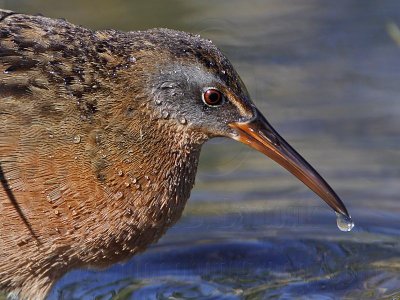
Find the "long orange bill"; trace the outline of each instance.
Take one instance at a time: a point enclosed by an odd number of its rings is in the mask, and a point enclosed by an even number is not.
[[[339,197],[327,183],[308,162],[289,145],[274,129],[260,112],[256,108],[256,115],[252,120],[245,122],[239,122],[231,123],[230,126],[236,130],[239,135],[235,139],[256,149],[275,161],[285,168],[300,180],[313,191],[318,195],[337,213],[350,219],[350,216],[345,206]]]

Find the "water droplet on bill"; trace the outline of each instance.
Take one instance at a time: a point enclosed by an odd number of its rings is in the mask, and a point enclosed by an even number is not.
[[[348,232],[352,230],[355,224],[354,223],[351,218],[352,217],[348,217],[342,214],[336,213],[337,217],[337,227],[342,231]]]

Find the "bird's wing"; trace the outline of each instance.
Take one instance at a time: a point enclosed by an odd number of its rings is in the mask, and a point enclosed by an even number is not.
[[[54,224],[65,221],[71,216],[65,216],[64,221],[54,213],[57,207],[61,206],[71,207],[77,193],[88,194],[95,188],[83,185],[87,177],[94,176],[90,165],[83,164],[91,159],[82,157],[90,152],[86,143],[80,143],[81,137],[91,134],[82,128],[82,118],[89,118],[91,107],[85,99],[85,92],[88,86],[92,86],[94,81],[93,77],[95,72],[88,63],[85,73],[82,66],[85,55],[79,35],[73,40],[75,32],[90,35],[90,31],[85,31],[61,20],[53,20],[47,18],[23,15],[1,10],[0,15],[0,201],[0,214],[6,222],[0,223],[0,257],[9,255],[8,250],[12,251],[12,247],[4,248],[8,242],[14,244],[25,235],[33,237],[36,231],[47,230],[43,223],[47,221]]]

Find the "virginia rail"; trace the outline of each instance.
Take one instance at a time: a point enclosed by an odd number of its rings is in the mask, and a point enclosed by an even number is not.
[[[271,126],[251,101],[244,85],[228,60],[210,41],[187,33],[165,29],[131,32],[121,32],[113,30],[93,31],[59,20],[0,10],[0,288],[11,291],[22,299],[43,299],[55,281],[69,270],[79,267],[103,267],[127,259],[158,239],[180,217],[194,182],[201,145],[211,137],[224,136],[240,141],[264,153],[290,171],[331,206],[339,214],[349,218],[347,210],[339,198],[324,180]]]

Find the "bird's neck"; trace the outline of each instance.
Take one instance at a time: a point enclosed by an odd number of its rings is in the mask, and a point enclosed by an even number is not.
[[[142,250],[149,244],[157,240],[167,229],[179,219],[194,184],[201,146],[206,139],[206,135],[189,133],[184,126],[171,127],[167,121],[148,118],[136,118],[132,119],[132,125],[128,128],[119,128],[117,122],[100,134],[99,139],[107,139],[107,143],[112,143],[115,147],[101,147],[93,152],[93,162],[97,177],[103,187],[98,206],[102,210],[97,213],[97,220],[95,225],[103,234],[98,248],[102,249],[105,263],[112,262],[115,252],[115,261],[120,260],[121,250],[127,256]],[[92,255],[98,265],[98,259],[102,255]],[[98,220],[99,214],[104,219]]]

